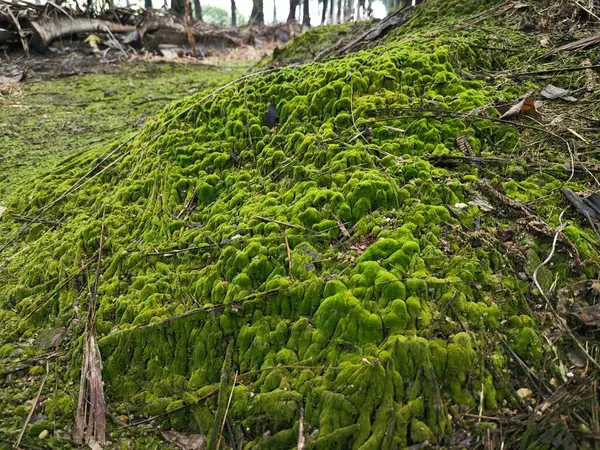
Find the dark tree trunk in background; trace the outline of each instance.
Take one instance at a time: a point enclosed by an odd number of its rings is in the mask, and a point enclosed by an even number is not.
[[[152,0],[145,0],[145,5],[144,3],[146,10],[152,9]]]
[[[342,22],[342,0],[338,0],[337,3],[337,18],[336,23],[338,23],[338,24]]]
[[[330,1],[329,20],[329,24],[333,24],[334,22],[334,14],[335,0],[328,0]]]
[[[277,16],[276,1],[274,1],[273,4],[273,24],[276,24],[277,22]]]
[[[202,22],[203,20],[201,2],[200,4],[200,0],[194,0],[194,5],[195,15],[196,19]]]
[[[303,13],[304,11],[302,25],[305,26],[310,27],[310,17],[309,4],[309,0],[303,0]]]
[[[236,5],[235,0],[231,0],[231,24],[233,27],[237,26],[236,11]]]
[[[321,25],[323,25],[325,24],[327,19],[328,5],[328,0],[323,0],[323,8],[322,12]]]
[[[250,21],[251,25],[260,25],[264,24],[264,17],[263,0],[253,0],[253,6]]]
[[[292,23],[296,22],[296,11],[298,4],[299,0],[290,0],[290,9],[289,14],[287,19],[287,23]]]
[[[358,3],[356,14],[356,20],[360,20],[361,18],[361,14],[365,16],[366,16],[366,11],[365,0],[359,0]]]
[[[184,0],[172,0],[171,3],[171,8],[175,14],[182,16],[185,14],[185,4]]]

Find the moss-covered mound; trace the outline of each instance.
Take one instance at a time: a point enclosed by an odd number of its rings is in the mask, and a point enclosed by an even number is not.
[[[548,170],[537,170],[513,157],[523,136],[519,126],[492,120],[501,114],[490,105],[514,99],[531,86],[472,79],[471,72],[491,72],[514,66],[527,56],[487,51],[490,33],[449,30],[439,16],[436,24],[409,35],[399,30],[373,49],[328,62],[281,69],[244,78],[207,96],[199,95],[174,103],[125,143],[102,152],[88,152],[69,160],[7,206],[34,219],[24,225],[5,214],[0,223],[0,355],[5,363],[0,431],[14,439],[26,416],[24,386],[38,386],[44,374],[43,355],[54,353],[40,419],[30,424],[26,439],[35,440],[43,429],[51,430],[44,445],[66,447],[78,388],[85,314],[97,282],[96,334],[103,360],[103,374],[114,442],[141,429],[117,426],[156,415],[153,425],[207,436],[208,446],[284,449],[297,446],[301,410],[307,449],[394,449],[424,442],[458,445],[461,413],[492,415],[501,410],[527,411],[528,403],[516,391],[523,386],[514,366],[517,360],[543,377],[555,373],[546,365],[560,349],[543,344],[542,325],[535,312],[544,302],[537,284],[547,293],[598,274],[598,246],[589,223],[575,219],[552,241],[561,221],[561,187],[583,191],[591,180],[587,173],[572,175],[564,154],[547,152]],[[438,164],[463,156],[456,138],[482,160],[451,166]],[[32,364],[27,380],[16,381],[9,362],[19,358]],[[268,104],[276,103],[280,125],[272,130],[261,125]],[[488,9],[495,1],[460,0],[464,15]],[[137,448],[156,445],[156,436],[136,439]],[[543,134],[548,150],[564,145]],[[480,163],[492,156],[503,162],[496,168]],[[94,279],[102,234],[100,279]],[[59,343],[48,337],[48,329],[64,336]],[[553,251],[551,266],[539,264]],[[434,9],[440,2],[432,1],[421,6]]]

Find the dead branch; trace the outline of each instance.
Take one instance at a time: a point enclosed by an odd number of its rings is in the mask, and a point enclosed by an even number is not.
[[[79,33],[106,32],[114,32],[121,33],[135,31],[135,26],[129,25],[123,25],[116,23],[103,20],[86,18],[66,18],[62,17],[57,19],[48,19],[32,20],[27,23],[27,27],[33,31],[33,35],[31,41],[32,47],[39,51],[44,51],[52,41],[61,37]]]
[[[46,372],[44,378],[43,378],[36,396],[26,419],[19,435],[13,446],[14,449],[20,449],[20,443],[28,425],[34,413],[38,403],[44,386],[48,377],[49,373],[48,361],[46,361]]]
[[[221,424],[219,435],[216,446],[216,450],[219,450],[221,441],[223,436],[223,432],[227,417],[228,413],[231,403],[236,383],[237,382],[238,372],[236,371],[234,378],[233,383],[224,415],[223,420]]]
[[[102,252],[104,241],[105,213],[103,212],[97,264],[94,282],[90,294],[90,301],[86,326],[84,334],[84,343],[79,393],[75,424],[72,435],[74,443],[79,444],[86,443],[91,446],[95,444],[105,445],[106,413],[106,406],[104,395],[102,377],[102,364],[101,355],[95,337],[95,328],[96,306],[98,284],[101,273],[102,259]]]
[[[288,239],[287,232],[287,230],[288,229],[284,230],[284,238],[286,246],[287,255],[288,261],[288,265],[289,273],[291,274],[292,265],[291,252]]]
[[[589,36],[585,38],[577,40],[551,50],[544,55],[543,58],[546,58],[560,52],[567,51],[583,49],[583,48],[600,43],[600,34],[596,34],[598,35]]]
[[[409,15],[412,11],[412,8],[404,8],[394,13],[387,16],[387,17],[376,23],[365,32],[345,46],[338,52],[341,54],[345,54],[356,50],[366,43],[375,41],[386,35],[390,30],[405,23]]]
[[[255,216],[255,218],[265,222],[275,223],[286,227],[296,229],[303,230],[307,230],[305,227],[298,225],[280,221],[273,219],[272,219],[265,217],[259,216]]]
[[[26,57],[29,58],[29,46],[27,42],[27,40],[18,20],[17,19],[12,12],[11,8],[7,6],[6,8],[5,8],[12,21],[16,28]]]

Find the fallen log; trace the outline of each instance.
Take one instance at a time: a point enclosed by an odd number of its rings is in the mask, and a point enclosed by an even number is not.
[[[33,33],[30,43],[35,50],[42,52],[56,39],[65,36],[73,35],[79,33],[105,32],[120,33],[135,31],[136,27],[132,25],[123,25],[116,23],[97,19],[83,18],[67,18],[62,17],[55,19],[27,20],[26,28],[29,28]]]

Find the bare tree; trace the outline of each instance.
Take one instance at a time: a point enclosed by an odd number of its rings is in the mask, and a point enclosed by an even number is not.
[[[236,11],[236,5],[235,0],[231,0],[231,24],[233,27],[237,26]]]
[[[344,0],[344,22],[348,22],[351,18],[352,14],[350,0]]]
[[[342,23],[342,0],[338,0],[337,3],[337,18],[336,23]]]
[[[287,23],[295,23],[296,21],[296,10],[298,6],[299,0],[290,0],[290,5],[289,14],[287,19]]]
[[[335,0],[329,0],[330,2],[329,21],[330,25],[334,23],[334,14]]]
[[[184,16],[185,12],[185,4],[184,0],[172,0],[171,3],[171,7],[172,11],[178,15],[183,16]]]
[[[309,4],[309,0],[303,0],[303,16],[302,25],[305,26],[310,27],[310,17]]]
[[[203,21],[202,10],[200,0],[194,0],[194,5],[195,15],[196,19],[200,21],[201,22]]]
[[[253,6],[251,15],[250,20],[250,24],[254,25],[256,24],[260,25],[264,24],[264,17],[263,0],[253,0]]]
[[[323,25],[326,23],[327,17],[328,4],[328,0],[322,0],[323,9],[322,10],[321,25]]]

